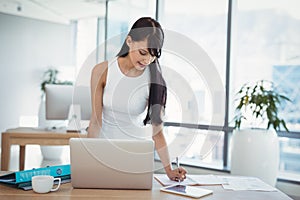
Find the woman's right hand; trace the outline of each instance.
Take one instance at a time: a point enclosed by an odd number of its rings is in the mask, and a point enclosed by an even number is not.
[[[167,172],[166,172],[168,177],[169,177],[170,180],[177,181],[184,181],[182,180],[186,179],[186,174],[187,172],[185,168],[181,167],[178,168],[174,169],[173,169]]]

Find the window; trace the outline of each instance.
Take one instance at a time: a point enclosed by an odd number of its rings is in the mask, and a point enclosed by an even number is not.
[[[279,115],[286,120],[288,128],[292,131],[300,131],[300,96],[299,92],[300,74],[300,26],[299,1],[290,0],[258,1],[238,0],[235,6],[235,16],[233,23],[234,30],[232,43],[231,84],[230,92],[231,102],[234,102],[234,95],[242,85],[247,82],[254,82],[261,79],[269,80],[274,82],[278,89],[293,101],[282,105]],[[300,173],[300,165],[296,162],[300,155],[300,140],[286,137],[280,137],[280,176]],[[232,119],[235,107],[232,106],[229,113]]]
[[[279,168],[280,172],[279,177],[288,177],[289,179],[300,180],[300,165],[299,161],[300,157],[300,140],[298,139],[289,138],[285,137],[281,137],[279,138],[280,156],[280,164]]]
[[[172,122],[192,124],[216,125],[222,127],[224,123],[225,100],[224,95],[225,84],[226,38],[227,12],[227,2],[218,0],[208,1],[191,0],[185,3],[180,0],[166,0],[159,1],[160,13],[159,20],[162,26],[165,30],[166,38],[162,55],[161,62],[164,76],[166,80],[168,89],[168,98],[166,108],[166,122]],[[168,141],[172,141],[176,135],[176,140],[181,137],[185,144],[178,144],[178,149],[182,145],[186,148],[185,153],[182,158],[182,162],[186,164],[202,165],[210,165],[216,167],[223,167],[223,155],[224,133],[222,132],[183,128],[181,127],[167,127],[166,133],[166,137]],[[212,81],[217,84],[218,89],[214,88]],[[206,145],[202,143],[206,137]],[[170,151],[172,155],[172,147]]]
[[[263,1],[233,0],[231,43],[231,51],[227,53],[227,37],[228,1],[213,0],[209,1],[199,0],[190,0],[186,2],[179,0],[141,0],[119,0],[108,2],[107,37],[109,41],[107,48],[107,59],[114,57],[119,50],[130,27],[135,20],[142,16],[150,16],[154,18],[156,12],[158,12],[158,19],[165,31],[166,37],[164,48],[160,61],[168,88],[168,98],[166,112],[166,126],[164,130],[170,150],[171,158],[180,155],[183,164],[213,168],[227,167],[230,160],[231,131],[233,124],[235,92],[245,83],[265,79],[273,81],[294,102],[283,104],[279,115],[287,119],[289,129],[295,134],[285,135],[285,132],[280,132],[280,172],[279,177],[300,179],[300,166],[296,161],[300,155],[300,142],[299,138],[300,128],[300,99],[299,95],[300,71],[300,29],[299,0],[267,0]],[[225,101],[223,91],[212,91],[209,83],[210,79],[218,80],[223,90],[225,89],[225,83],[229,81],[229,112],[225,113]],[[205,57],[209,64],[202,66],[200,73],[192,57],[201,54],[196,60]],[[230,76],[226,76],[226,56],[230,54]],[[213,62],[213,73],[207,74],[204,69],[208,69]],[[228,116],[229,127],[224,126],[224,119]],[[185,44],[189,44],[190,49],[185,49]]]
[[[76,59],[77,69],[79,70],[92,52],[96,49],[97,45],[97,18],[93,17],[94,18],[90,18],[78,20],[77,25],[77,38],[76,55]]]
[[[107,37],[108,41],[107,50],[107,59],[115,57],[119,51],[129,30],[134,22],[141,17],[148,16],[154,18],[155,14],[155,1],[143,0],[119,0],[117,1],[109,1],[108,6],[109,11],[108,12]]]
[[[169,126],[164,129],[164,134],[166,138],[168,138],[167,142],[171,160],[178,156],[182,157],[181,159],[181,163],[196,166],[200,166],[217,168],[222,169],[223,167],[223,160],[222,162],[223,154],[223,139],[224,133],[219,131],[211,131],[196,129],[180,127],[175,127]]]

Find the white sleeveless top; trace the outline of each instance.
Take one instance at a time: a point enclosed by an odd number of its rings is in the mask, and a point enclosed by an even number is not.
[[[117,58],[107,63],[108,67],[106,83],[103,93],[103,101],[102,128],[100,137],[112,139],[151,139],[151,134],[146,129],[143,123],[146,114],[149,95],[150,79],[150,72],[147,66],[143,73],[137,77],[128,77],[122,73],[119,67]]]

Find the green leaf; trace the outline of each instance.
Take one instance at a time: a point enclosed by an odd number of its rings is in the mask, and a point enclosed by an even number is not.
[[[267,121],[267,130],[272,126],[275,130],[279,130],[281,125],[287,130],[286,124],[284,120],[279,119],[278,116],[279,105],[283,102],[288,101],[292,101],[282,94],[279,94],[276,90],[273,82],[265,80],[260,80],[253,84],[247,83],[242,86],[239,91],[236,95],[238,97],[234,100],[239,103],[236,106],[236,112],[237,110],[236,116],[239,116],[239,118],[234,118],[236,119],[235,124],[235,128],[239,128],[246,119],[245,117],[240,117],[247,113],[251,114],[254,118]]]

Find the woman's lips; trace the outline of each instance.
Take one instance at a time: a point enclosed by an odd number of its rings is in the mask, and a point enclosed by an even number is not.
[[[140,62],[138,62],[139,66],[139,67],[144,68],[146,65]]]

